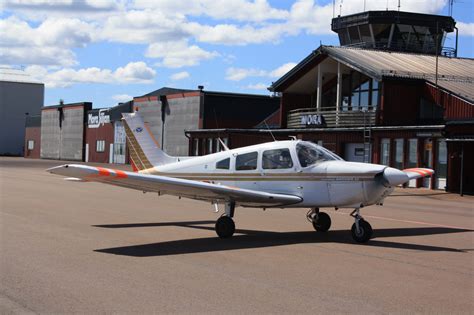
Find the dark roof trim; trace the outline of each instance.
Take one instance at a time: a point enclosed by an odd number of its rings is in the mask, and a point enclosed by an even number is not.
[[[92,107],[92,102],[79,102],[77,103],[72,103],[60,105],[55,105],[45,106],[41,108],[44,109],[49,109],[58,108],[65,107],[63,108],[78,106],[90,107],[89,109],[93,108]]]

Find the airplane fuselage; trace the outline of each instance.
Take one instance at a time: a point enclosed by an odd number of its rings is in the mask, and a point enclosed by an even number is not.
[[[377,174],[383,173],[387,166],[364,163],[346,162],[328,151],[324,152],[331,160],[323,160],[307,166],[303,166],[296,146],[301,141],[281,141],[214,153],[204,156],[191,158],[141,171],[144,174],[163,175],[172,177],[202,181],[245,189],[298,196],[303,201],[291,207],[358,207],[381,203],[385,197],[393,191],[393,186],[381,184]],[[267,165],[265,158],[269,153],[289,152],[288,162],[282,166]],[[249,156],[253,160],[243,167],[239,163],[239,156]]]

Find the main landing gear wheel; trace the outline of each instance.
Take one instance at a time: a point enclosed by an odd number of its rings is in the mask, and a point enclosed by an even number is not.
[[[331,220],[330,216],[326,213],[322,212],[319,211],[319,208],[311,208],[307,214],[307,218],[312,224],[315,230],[319,232],[327,232],[330,228],[331,224]]]
[[[217,234],[220,238],[229,238],[234,234],[235,230],[235,224],[233,220],[233,219],[228,216],[221,216],[216,222],[215,226],[215,230]]]
[[[225,210],[225,214],[219,218],[216,222],[215,226],[215,230],[217,234],[220,238],[229,238],[234,234],[235,230],[235,224],[232,218],[234,215],[235,207],[235,203],[234,201],[230,201],[226,203]]]
[[[331,223],[331,219],[329,215],[327,213],[323,212],[318,212],[313,218],[312,223],[315,230],[319,232],[326,232],[330,229]]]

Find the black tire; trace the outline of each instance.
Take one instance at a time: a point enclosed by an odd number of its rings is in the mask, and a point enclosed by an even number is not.
[[[229,238],[234,234],[235,230],[235,224],[232,218],[231,218],[227,216],[221,216],[216,222],[215,226],[215,230],[217,234],[220,238]]]
[[[312,224],[313,224],[314,229],[319,232],[326,232],[330,229],[331,225],[331,219],[329,215],[327,213],[323,212],[319,212],[317,215],[317,220],[313,220]]]
[[[372,236],[373,232],[371,225],[366,221],[362,219],[359,222],[359,227],[360,231],[361,232],[357,233],[356,224],[354,223],[351,228],[352,236],[355,241],[359,243],[364,243],[368,241]]]

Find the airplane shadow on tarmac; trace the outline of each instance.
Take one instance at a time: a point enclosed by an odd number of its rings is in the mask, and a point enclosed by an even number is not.
[[[169,241],[146,244],[100,249],[95,250],[96,252],[137,257],[145,257],[175,255],[245,249],[301,244],[313,244],[335,243],[354,244],[349,230],[336,230],[325,233],[318,233],[314,231],[290,232],[279,232],[237,229],[233,237],[229,239],[221,239],[216,236],[211,237]],[[391,237],[445,234],[467,232],[473,232],[473,230],[438,227],[421,227],[419,228],[401,228],[379,229],[374,230],[374,238],[362,246],[369,246],[428,251],[464,252],[464,250],[453,248],[414,244],[400,243],[375,239],[379,237]],[[132,228],[176,226],[214,231],[214,221],[190,221],[184,222],[142,223],[103,225],[94,225],[94,227],[109,228]],[[211,224],[213,226],[202,226]]]

